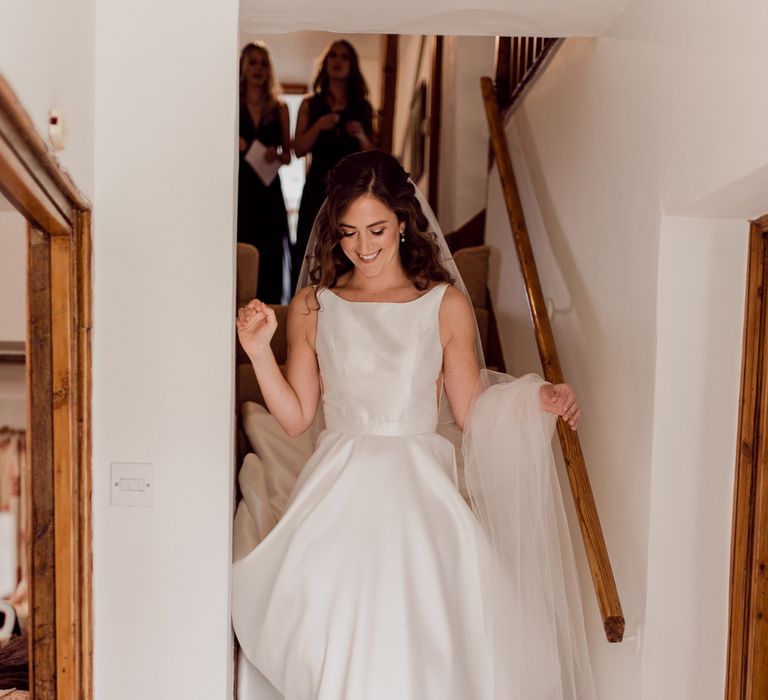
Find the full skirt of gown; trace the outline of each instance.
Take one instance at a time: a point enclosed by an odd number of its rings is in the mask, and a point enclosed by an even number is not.
[[[274,688],[274,696],[294,700],[569,700],[593,698],[590,682],[584,692],[563,692],[554,636],[537,632],[528,640],[537,664],[536,687],[515,680],[507,688],[507,660],[498,658],[493,621],[498,590],[519,600],[520,579],[498,563],[480,523],[459,492],[455,446],[436,432],[438,417],[436,382],[443,363],[437,320],[444,287],[439,285],[411,303],[352,303],[325,289],[321,296],[316,347],[324,389],[325,430],[320,434],[314,453],[302,469],[280,520],[254,549],[235,562],[233,570],[233,623],[243,653]],[[501,617],[506,623],[521,619],[520,609]],[[533,602],[531,609],[547,614],[546,608]],[[536,595],[535,586],[526,586],[526,596]],[[518,676],[519,662],[509,665]]]

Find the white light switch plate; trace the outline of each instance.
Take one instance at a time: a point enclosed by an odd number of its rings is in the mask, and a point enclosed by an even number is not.
[[[112,462],[110,476],[110,504],[114,506],[136,506],[153,507],[155,503],[156,482],[155,477],[155,465],[151,463],[138,463]]]

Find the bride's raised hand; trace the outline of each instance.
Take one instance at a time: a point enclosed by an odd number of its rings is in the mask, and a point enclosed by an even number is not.
[[[254,299],[245,306],[238,309],[236,321],[237,334],[241,345],[246,353],[250,356],[269,348],[271,339],[277,328],[277,320],[273,309],[259,300]]]
[[[572,387],[567,384],[544,384],[540,390],[541,409],[545,411],[562,417],[564,421],[568,423],[572,430],[577,429],[581,413],[581,410]]]

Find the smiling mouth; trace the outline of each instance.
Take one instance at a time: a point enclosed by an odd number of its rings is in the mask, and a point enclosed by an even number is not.
[[[374,253],[367,255],[365,255],[358,253],[358,257],[364,262],[369,263],[376,259],[376,258],[382,250],[380,249]]]

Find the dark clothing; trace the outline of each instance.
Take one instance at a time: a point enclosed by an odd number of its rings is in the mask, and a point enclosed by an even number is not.
[[[358,120],[369,139],[373,140],[373,110],[368,100],[355,105],[349,105],[338,113],[340,117],[335,129],[320,131],[311,150],[311,163],[304,186],[300,204],[297,228],[297,240],[291,251],[292,265],[291,275],[292,291],[295,291],[307,244],[315,218],[326,196],[326,176],[340,160],[346,156],[361,150],[360,141],[346,132],[346,123]],[[315,93],[309,100],[309,118],[307,127],[311,128],[319,118],[333,111],[324,95]]]
[[[242,103],[240,111],[240,135],[247,144],[246,150],[240,152],[238,194],[237,241],[256,246],[260,253],[257,292],[258,299],[270,304],[280,304],[282,295],[282,285],[284,242],[288,237],[288,220],[279,175],[267,187],[243,157],[255,139],[268,147],[283,145],[282,125],[278,107],[270,114],[262,115],[259,125],[255,126],[248,107]]]

